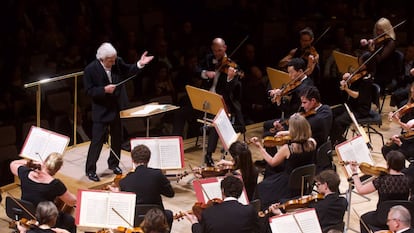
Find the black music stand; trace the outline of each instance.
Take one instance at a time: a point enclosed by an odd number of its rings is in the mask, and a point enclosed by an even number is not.
[[[30,202],[24,200],[16,199],[12,199],[10,196],[6,197],[6,213],[8,217],[16,221],[18,221],[23,218],[30,220],[33,219],[34,214],[36,210],[34,205]]]
[[[191,102],[193,108],[198,110],[204,112],[203,123],[203,143],[202,147],[203,151],[203,155],[205,155],[206,130],[207,124],[211,124],[213,120],[207,118],[207,114],[215,115],[223,108],[227,112],[227,108],[223,98],[221,95],[203,89],[197,88],[186,84],[186,89]]]

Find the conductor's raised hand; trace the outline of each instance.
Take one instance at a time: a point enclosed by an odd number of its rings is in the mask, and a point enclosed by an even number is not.
[[[147,64],[152,60],[153,60],[154,56],[147,56],[148,52],[146,51],[141,55],[141,59],[138,61],[141,66],[143,66]]]

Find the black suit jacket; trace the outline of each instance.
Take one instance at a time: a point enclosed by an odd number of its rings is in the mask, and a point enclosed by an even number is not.
[[[401,232],[404,233],[414,233],[414,229],[408,229],[408,230]]]
[[[311,127],[312,133],[312,137],[316,140],[317,144],[317,147],[321,146],[323,143],[327,141],[329,134],[331,130],[333,117],[332,111],[328,105],[320,105],[322,106],[317,109],[316,114],[308,116],[306,119],[307,119]]]
[[[105,70],[100,61],[97,59],[93,61],[85,68],[83,80],[86,94],[92,98],[92,120],[95,122],[108,122],[112,121],[117,117],[119,117],[119,111],[123,109],[127,106],[128,99],[124,85],[118,86],[112,94],[105,93],[104,88],[106,85],[110,84],[108,77]],[[111,71],[112,83],[117,84],[124,79],[128,78],[128,76],[138,72],[139,70],[136,64],[126,64],[119,56],[113,66],[112,65]]]
[[[259,232],[259,227],[257,213],[253,206],[248,205],[244,205],[235,200],[229,200],[222,203],[214,205],[206,209],[202,213],[202,218],[201,222],[192,225],[192,233],[245,233]]]
[[[347,201],[344,197],[340,197],[337,193],[333,193],[326,196],[323,200],[319,200],[318,202],[312,203],[309,207],[315,208],[322,230],[329,226],[337,225],[343,222],[343,217],[348,205]]]
[[[168,197],[173,197],[175,193],[167,177],[163,174],[161,170],[157,169],[149,168],[143,165],[136,167],[135,171],[128,174],[119,182],[121,191],[124,191],[136,193],[136,204],[155,204],[159,205],[164,208],[163,205],[161,195]]]

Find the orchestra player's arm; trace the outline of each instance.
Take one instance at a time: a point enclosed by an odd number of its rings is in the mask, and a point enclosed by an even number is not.
[[[270,166],[274,167],[281,164],[290,154],[290,152],[287,144],[283,145],[273,157],[268,154],[266,150],[263,146],[259,141],[257,137],[253,137],[252,139],[251,137],[251,142],[252,142],[258,147],[261,154],[266,161]]]
[[[372,181],[368,182],[369,183],[362,184],[357,172],[357,163],[350,163],[350,165],[352,173],[352,178],[354,182],[355,187],[358,193],[363,195],[364,194],[368,194],[373,192],[377,190],[376,189]]]
[[[289,52],[289,54],[284,57],[284,58],[279,61],[278,66],[281,68],[286,68],[288,62],[292,59],[294,54],[296,53],[297,49],[297,48],[293,49]]]

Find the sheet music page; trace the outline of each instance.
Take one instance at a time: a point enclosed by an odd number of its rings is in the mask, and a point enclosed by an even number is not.
[[[373,161],[368,147],[365,142],[364,138],[362,136],[358,136],[341,144],[337,146],[337,151],[342,161],[357,161],[358,163],[365,162],[369,164],[373,165]],[[350,176],[352,175],[352,169],[351,171],[350,165],[345,165],[345,169],[349,177]]]
[[[129,224],[134,225],[135,210],[136,196],[134,193],[116,193],[112,192],[109,196],[108,208],[107,223],[108,228],[115,228],[121,226],[129,227]],[[116,211],[124,218],[129,222],[127,223],[115,212]],[[112,208],[116,210],[114,212]]]
[[[296,219],[297,224],[299,225],[303,233],[322,233],[322,232],[318,218],[315,209],[308,209],[310,210],[300,211],[293,214]]]
[[[108,192],[94,192],[82,191],[81,198],[81,205],[77,208],[81,208],[79,218],[79,225],[83,226],[100,227],[105,227],[107,219],[108,211],[107,206],[108,208]]]
[[[161,110],[166,108],[166,105],[150,104],[149,105],[145,105],[144,108],[137,111],[131,113],[131,115],[145,115],[157,110]]]
[[[216,177],[217,179],[217,181],[215,182],[201,183],[202,189],[204,189],[204,191],[202,191],[203,197],[206,203],[209,199],[217,198],[222,199],[221,186],[220,188],[221,181],[225,178],[223,177]],[[246,205],[249,204],[246,192],[243,186],[243,191],[241,195],[238,199],[238,201],[242,204]],[[207,196],[206,194],[207,192]]]
[[[42,162],[48,157],[51,152],[57,152],[63,154],[69,142],[69,137],[55,133],[54,132],[37,127],[32,127],[27,137],[24,145],[21,152],[21,156],[36,161]]]
[[[161,168],[161,164],[159,150],[158,142],[156,138],[146,138],[142,139],[136,138],[135,139],[131,139],[131,149],[132,149],[136,146],[141,144],[145,145],[150,149],[151,153],[150,160],[148,164],[148,167],[160,169]]]
[[[237,135],[226,113],[222,108],[219,113],[216,116],[213,122],[214,125],[222,141],[222,142],[226,149],[228,149],[233,142],[237,140]]]
[[[301,229],[299,228],[293,215],[291,214],[286,214],[278,216],[277,216],[270,218],[270,226],[272,233],[302,233]]]
[[[163,169],[175,169],[182,168],[181,157],[180,142],[179,138],[166,138],[164,139],[159,139],[159,149],[160,163],[160,167]]]

